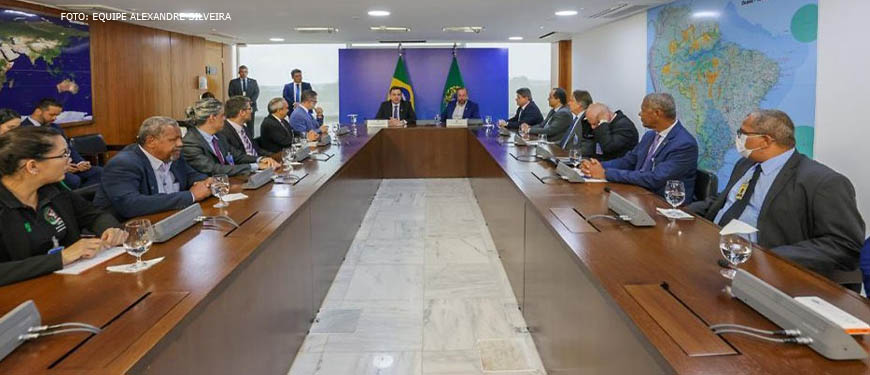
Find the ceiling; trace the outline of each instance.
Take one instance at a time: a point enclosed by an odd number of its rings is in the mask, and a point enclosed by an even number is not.
[[[670,0],[421,0],[315,0],[311,1],[289,0],[282,1],[270,0],[65,0],[36,0],[40,3],[60,7],[72,4],[91,4],[141,12],[205,12],[230,13],[231,21],[139,21],[134,23],[151,27],[205,37],[209,39],[232,43],[270,43],[269,38],[283,38],[285,43],[328,43],[373,42],[385,40],[424,40],[430,42],[508,42],[508,37],[521,36],[524,42],[540,42],[539,36],[552,32],[561,33],[578,33],[620,18],[589,18],[590,16],[619,4],[640,5],[659,5]],[[339,32],[332,34],[305,34],[296,32],[293,27],[328,26],[339,28]],[[486,29],[479,34],[469,33],[443,32],[441,28],[450,26],[482,26]],[[369,27],[381,25],[410,27],[412,31],[405,33],[370,32]],[[366,13],[374,9],[391,11],[391,15],[384,17],[372,17]],[[579,12],[577,16],[560,17],[553,14],[560,10],[575,10]]]

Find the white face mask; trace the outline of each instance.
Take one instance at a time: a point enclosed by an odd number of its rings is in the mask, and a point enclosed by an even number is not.
[[[737,135],[735,141],[736,149],[740,155],[744,158],[749,158],[749,157],[753,151],[760,149],[761,148],[751,149],[746,149],[746,143],[749,136],[745,134]]]

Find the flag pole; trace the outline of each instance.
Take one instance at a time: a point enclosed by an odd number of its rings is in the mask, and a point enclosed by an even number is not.
[[[452,53],[454,58],[456,55],[457,43],[454,43],[453,46]]]

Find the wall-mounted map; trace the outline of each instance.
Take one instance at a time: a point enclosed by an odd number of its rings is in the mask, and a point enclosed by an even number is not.
[[[12,108],[23,114],[30,114],[36,102],[45,97],[57,98],[64,106],[64,112],[56,122],[65,122],[91,120],[92,112],[91,78],[89,29],[87,25],[70,23],[55,17],[32,13],[25,11],[0,8],[0,107]]]
[[[699,167],[716,172],[722,189],[726,185],[734,164],[739,158],[734,146],[735,132],[749,112],[758,108],[782,109],[792,118],[796,127],[797,149],[812,158],[815,117],[816,64],[818,4],[816,0],[773,1],[751,0],[681,0],[648,10],[648,76],[647,87],[649,92],[668,92],[675,97],[680,120],[696,137],[700,150]]]

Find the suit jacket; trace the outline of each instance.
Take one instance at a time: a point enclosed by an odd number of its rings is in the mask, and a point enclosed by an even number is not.
[[[582,131],[582,129],[589,125],[584,112],[581,112],[579,122],[574,123],[576,120],[572,118],[570,127],[563,138],[558,141],[560,146],[564,149],[581,149],[581,152],[585,152],[585,149],[589,147],[588,142],[584,142]],[[572,111],[572,116],[574,116]]]
[[[144,215],[171,210],[184,208],[194,203],[192,194],[188,191],[195,181],[206,180],[207,176],[194,170],[181,158],[171,163],[170,170],[179,186],[180,192],[168,194],[160,194],[157,181],[149,160],[137,143],[127,146],[110,160],[104,168],[104,176],[94,199],[94,204],[103,208],[109,209],[121,220]]]
[[[543,123],[539,125],[533,126],[529,129],[529,134],[542,135],[546,135],[549,141],[561,141],[569,130],[573,122],[573,114],[567,106],[562,106],[557,110],[551,109]]]
[[[849,179],[820,163],[795,151],[775,178],[762,204],[757,223],[759,244],[782,256],[838,282],[845,283],[860,283],[860,275],[855,279],[845,279],[842,272],[857,270],[860,250],[864,240],[865,225],[857,208],[855,190]],[[728,194],[740,178],[757,163],[743,157],[735,165],[726,189],[715,197],[690,205],[689,209],[713,221],[726,202]]]
[[[515,116],[509,119],[506,126],[509,129],[517,130],[523,122],[531,126],[535,126],[543,122],[544,118],[541,112],[534,101],[530,101],[524,111],[521,106],[517,108]]]
[[[231,148],[236,149],[244,153],[246,152],[243,141],[231,124],[225,119],[224,126],[218,134],[226,141]],[[241,124],[251,143],[258,156],[268,156],[269,153],[263,150],[259,146],[254,140],[251,129],[244,124]]]
[[[282,93],[283,98],[285,99],[292,109],[295,102],[294,91],[294,86],[295,82],[291,82],[284,85]],[[307,90],[312,90],[312,86],[307,82],[301,82],[301,86],[300,99],[301,101],[301,93]]]
[[[408,124],[412,125],[416,124],[416,115],[413,108],[409,102],[402,100],[399,104],[399,119],[407,121]],[[382,103],[374,119],[388,119],[392,117],[392,102],[388,100],[383,102]]]
[[[56,123],[52,123],[47,125],[45,125],[51,128],[64,137],[71,152],[70,156],[73,163],[78,163],[85,160],[73,147],[71,147],[69,138],[66,135],[62,127]],[[29,117],[25,117],[22,121],[20,125],[21,127],[30,126],[37,126],[30,119]]]
[[[220,135],[220,133],[215,134],[218,140],[220,149],[227,164],[221,164],[220,161],[213,151],[213,148],[200,133],[196,127],[191,127],[187,133],[183,138],[183,143],[182,154],[187,163],[194,169],[210,176],[217,174],[225,174],[232,176],[248,173],[252,171],[249,164],[253,163],[257,163],[257,157],[251,156],[242,151],[232,148]]]
[[[467,100],[463,113],[463,119],[476,119],[481,118],[479,112],[479,108],[478,104],[470,100]],[[442,121],[446,121],[448,119],[452,119],[453,114],[456,108],[457,103],[455,99],[450,101],[441,114]]]
[[[622,157],[602,163],[608,181],[626,183],[637,185],[664,196],[664,188],[668,180],[681,180],[684,184],[686,192],[686,203],[690,203],[693,196],[695,177],[697,169],[698,148],[695,138],[678,121],[660,144],[653,156],[651,171],[641,171],[645,159],[656,136],[655,130],[646,132],[639,143],[630,151]]]
[[[256,80],[251,78],[247,78],[246,90],[243,94],[251,100],[251,106],[253,111],[257,111],[257,101],[259,94],[259,88]],[[235,78],[230,81],[228,87],[228,93],[230,97],[234,96],[243,95],[242,87],[241,78]]]
[[[302,106],[299,106],[293,110],[290,116],[290,124],[293,130],[298,134],[305,134],[309,131],[313,131],[320,133],[319,129],[322,124],[322,119],[316,119],[311,115],[309,111]]]
[[[294,141],[294,135],[289,123],[282,119],[280,121],[272,115],[268,115],[263,120],[260,127],[261,136],[259,139],[259,146],[269,154],[279,152],[283,149],[291,146]]]
[[[591,137],[587,138],[583,137],[581,141],[584,145],[582,152],[583,157],[593,157],[603,161],[616,159],[624,155],[635,147],[638,143],[638,133],[635,124],[626,116],[619,109],[615,114],[613,120],[604,125],[592,130],[590,125]],[[598,155],[596,144],[600,147],[602,153]]]

